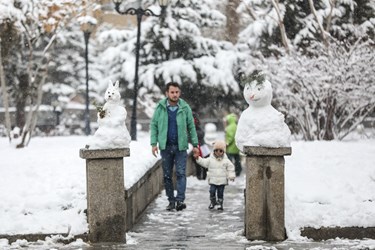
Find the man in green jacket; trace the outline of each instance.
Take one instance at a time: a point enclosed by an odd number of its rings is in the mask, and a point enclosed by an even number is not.
[[[236,176],[239,176],[242,170],[242,168],[240,158],[240,152],[236,145],[235,140],[235,136],[237,128],[237,116],[233,113],[227,115],[224,119],[225,127],[225,139],[227,147],[226,148],[226,153],[228,157],[232,162],[235,166],[235,170]]]
[[[194,152],[199,151],[198,147],[198,141],[191,109],[189,105],[184,100],[180,99],[180,87],[178,83],[171,82],[166,85],[166,98],[160,101],[157,106],[150,124],[152,153],[156,157],[159,147],[162,161],[164,181],[164,185],[169,204],[166,209],[170,211],[174,209],[178,211],[182,210],[186,208],[185,200],[186,180],[186,168],[188,141],[188,133],[189,133]],[[173,168],[176,164],[177,190],[177,194],[175,197],[172,179]]]

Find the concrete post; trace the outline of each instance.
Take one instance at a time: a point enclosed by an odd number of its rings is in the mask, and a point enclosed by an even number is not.
[[[252,240],[283,241],[286,237],[285,232],[285,226],[284,213],[285,209],[284,204],[284,166],[285,164],[284,155],[291,155],[291,147],[275,148],[244,146],[244,152],[246,155],[246,160],[247,170],[246,174],[245,215],[245,234],[247,239]]]
[[[88,238],[90,242],[126,242],[125,232],[126,228],[126,216],[124,175],[123,166],[123,157],[129,156],[130,152],[129,148],[123,148],[119,149],[110,149],[98,150],[80,149],[80,157],[86,160],[87,209],[87,213],[89,226],[89,233]]]

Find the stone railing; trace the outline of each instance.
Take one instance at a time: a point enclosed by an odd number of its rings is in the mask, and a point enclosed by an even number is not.
[[[147,207],[160,193],[164,189],[162,165],[160,160],[142,176],[138,182],[133,185],[130,189],[125,190],[124,186],[124,166],[123,157],[130,156],[130,151],[128,147],[123,149],[112,149],[98,150],[80,149],[80,157],[86,159],[87,191],[87,214],[89,226],[88,240],[93,243],[98,242],[126,242],[125,236],[125,232],[131,229],[138,221]],[[189,154],[187,164],[187,176],[193,174],[195,170],[191,155]]]
[[[124,165],[123,158],[130,155],[130,148],[120,148],[118,149],[95,149],[97,150],[83,149],[80,150],[80,157],[86,160],[87,216],[89,227],[89,231],[88,238],[90,242],[125,242],[126,216],[124,177]]]
[[[126,231],[129,231],[139,220],[142,214],[150,203],[157,197],[164,188],[163,184],[163,180],[162,161],[159,159],[153,167],[148,170],[142,178],[129,189],[125,191],[126,215]]]
[[[245,235],[247,239],[252,240],[281,241],[286,238],[284,216],[284,166],[285,162],[284,155],[291,155],[291,147],[277,148],[254,147],[244,146],[244,152],[246,155],[246,179],[245,206]]]
[[[153,167],[148,170],[142,178],[129,189],[125,191],[126,213],[126,231],[129,231],[139,220],[145,210],[150,203],[163,191],[164,187],[163,180],[162,161],[159,159]],[[188,155],[186,174],[188,176],[195,174],[195,166],[193,162],[191,154]],[[174,176],[175,179],[175,173]]]
[[[118,208],[113,210],[109,210],[110,213],[115,214],[117,213],[124,214],[125,222],[122,226],[115,222],[116,229],[122,233],[117,232],[113,235],[105,234],[100,236],[93,234],[82,234],[69,237],[67,233],[30,234],[6,235],[0,235],[0,238],[6,238],[11,243],[19,239],[24,239],[31,242],[42,240],[53,235],[60,235],[67,238],[58,241],[62,243],[67,244],[77,239],[81,239],[86,242],[90,242],[101,241],[103,236],[108,239],[105,240],[125,242],[125,231],[129,231],[139,221],[147,207],[164,189],[162,167],[161,162],[163,161],[159,160],[130,188],[126,191],[122,180],[123,176],[123,158],[129,155],[128,149],[112,150],[105,150],[101,152],[91,150],[81,149],[80,156],[86,160],[87,182],[91,183],[90,189],[94,188],[90,196],[87,190],[88,208],[87,213],[88,221],[90,222],[90,215],[89,206],[93,207],[95,203],[100,206],[101,202],[98,202],[97,197],[107,197],[102,192],[108,184],[110,188],[106,192],[116,187],[122,187],[117,193],[120,195],[110,195],[105,199],[116,200],[122,204],[123,208]],[[195,174],[195,167],[193,163],[191,155],[188,156],[186,175],[189,176]],[[104,178],[103,172],[109,172],[116,175],[115,182],[112,177],[109,179]],[[106,168],[103,164],[103,159],[110,162],[115,168]],[[109,214],[104,211],[104,213],[99,212],[99,217],[107,217]],[[102,212],[108,206],[106,201],[103,209],[99,208]],[[91,220],[95,218],[91,213]],[[98,232],[98,228],[91,229]],[[94,175],[100,177],[95,179]],[[99,184],[96,182],[104,182]],[[107,183],[108,180],[112,183]],[[122,218],[120,221],[124,221]]]

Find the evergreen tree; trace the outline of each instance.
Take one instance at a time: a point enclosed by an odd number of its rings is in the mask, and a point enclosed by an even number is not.
[[[203,110],[205,106],[209,112],[213,105],[220,109],[224,101],[231,102],[233,96],[239,94],[239,87],[233,76],[234,71],[239,57],[231,43],[222,41],[216,41],[202,36],[201,29],[205,27],[223,27],[225,18],[221,13],[210,8],[209,3],[196,0],[179,1],[175,0],[170,2],[165,15],[160,18],[150,17],[142,22],[140,60],[139,77],[140,89],[145,88],[154,93],[155,101],[159,99],[164,93],[164,87],[168,81],[175,81],[180,83],[182,87],[183,97],[191,104],[193,108]],[[119,45],[117,51],[123,55],[116,54],[111,60],[117,63],[113,67],[119,67],[118,62],[122,63],[122,74],[127,87],[131,92],[134,75],[130,65],[134,65],[133,53],[135,46],[135,38],[136,30],[127,39],[125,43]],[[159,13],[159,9],[154,6],[149,6],[155,13]]]
[[[315,41],[324,42],[322,38],[322,34],[327,35],[330,42],[346,40],[354,44],[357,39],[366,36],[370,38],[374,37],[375,19],[375,10],[373,5],[371,5],[369,0],[353,1],[322,1],[300,0],[285,0],[277,2],[281,11],[283,24],[285,24],[287,37],[296,48],[306,49]],[[272,46],[280,47],[282,44],[279,27],[276,24],[277,16],[275,12],[275,7],[269,2],[254,0],[244,0],[238,10],[243,13],[245,17],[249,15],[246,14],[250,9],[253,14],[248,26],[240,35],[240,44],[246,45],[252,50],[261,50],[263,54],[267,56],[276,51]]]

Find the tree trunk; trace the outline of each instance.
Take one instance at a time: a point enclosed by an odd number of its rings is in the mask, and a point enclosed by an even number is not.
[[[45,80],[47,76],[47,71],[43,71],[42,74],[43,74],[42,78],[39,83],[38,88],[36,104],[35,111],[33,111],[33,114],[30,125],[29,134],[25,145],[28,146],[29,143],[31,138],[32,133],[34,130],[36,126],[38,113],[39,112],[39,108],[42,102],[43,90],[42,88],[45,82]]]
[[[2,59],[2,55],[1,50],[2,52],[2,47],[1,45],[2,41],[0,37],[0,82],[1,86],[3,103],[5,111],[4,113],[5,115],[5,122],[6,132],[9,139],[9,141],[10,143],[12,139],[10,134],[11,128],[11,123],[9,111],[9,101],[8,94],[6,86],[5,78]]]
[[[285,49],[287,53],[289,53],[289,49],[288,40],[286,33],[285,26],[283,22],[283,17],[282,19],[281,13],[279,8],[279,4],[278,0],[272,0],[271,2],[275,9],[278,17],[278,23],[280,31],[281,37],[282,42]]]
[[[313,0],[308,0],[311,11],[314,16],[321,34],[323,42],[325,46],[326,47],[330,46],[329,45],[327,34],[327,33],[324,29],[322,24],[319,20],[316,10],[314,6]]]
[[[239,6],[240,0],[228,0],[228,3],[226,9],[226,19],[227,17],[226,25],[226,29],[225,36],[226,40],[232,42],[234,45],[237,41],[240,28],[240,22],[238,13],[236,11],[237,7]]]
[[[336,0],[331,0],[329,1],[330,5],[330,10],[329,14],[327,18],[325,31],[326,31],[328,34],[331,26],[331,25],[333,13],[333,10],[335,6],[336,2]]]
[[[26,113],[25,109],[26,105],[26,102],[29,96],[29,88],[28,75],[25,73],[19,77],[19,93],[17,93],[16,102],[16,126],[20,128],[22,130],[25,125],[26,121]]]
[[[335,94],[331,93],[330,94],[326,100],[326,106],[325,110],[326,114],[325,131],[323,136],[323,140],[331,140],[335,139],[334,132],[333,133],[334,123],[334,119],[336,107],[336,99],[333,95]]]

